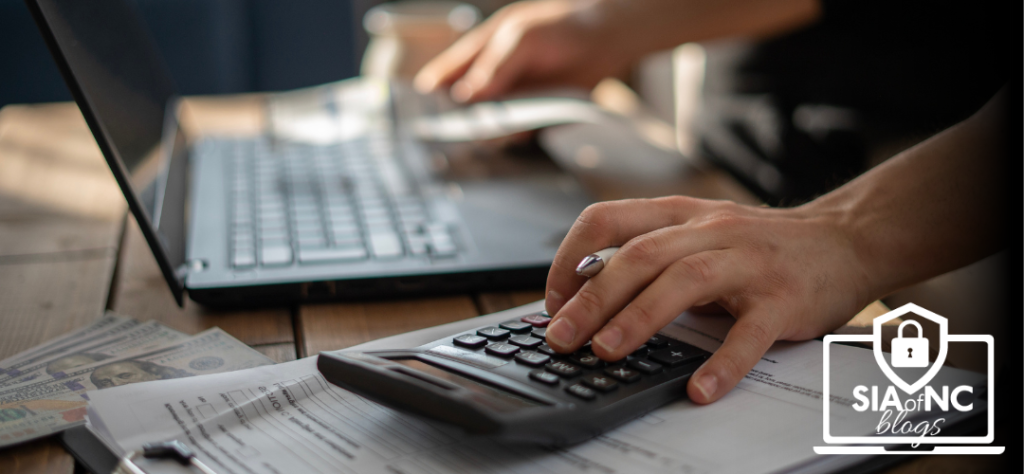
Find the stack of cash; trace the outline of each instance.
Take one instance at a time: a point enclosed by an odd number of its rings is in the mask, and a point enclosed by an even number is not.
[[[189,336],[153,321],[143,322],[108,312],[103,318],[84,328],[0,361],[0,448],[46,436],[83,423],[90,391],[134,383],[225,372],[272,364],[272,360],[237,340],[218,328],[212,328],[194,336]]]

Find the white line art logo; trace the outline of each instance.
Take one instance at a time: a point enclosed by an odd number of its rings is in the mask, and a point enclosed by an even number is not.
[[[961,446],[992,443],[994,435],[994,338],[989,335],[950,335],[946,318],[912,303],[874,318],[871,335],[826,335],[823,346],[823,440],[831,446],[819,446],[814,448],[818,454],[905,454],[911,452],[921,454],[1001,454],[1006,448],[995,446]],[[876,381],[869,385],[846,381],[841,383],[845,388],[831,394],[830,347],[842,342],[873,342],[873,357],[881,371],[892,385],[886,385],[881,375],[870,375]],[[962,371],[958,375],[943,371],[945,375],[936,380],[946,360],[949,342],[984,343],[987,350],[987,380],[983,380],[980,374]],[[833,433],[831,423],[832,404],[844,399],[853,411],[842,412],[854,416],[872,416],[878,419],[873,437]],[[889,355],[883,352],[883,325],[911,313],[937,326],[938,340],[926,339],[922,324],[912,319],[906,319],[899,325],[896,337],[891,340]],[[974,416],[985,416],[987,423],[985,434],[967,436],[940,434],[950,426],[949,420],[962,420]],[[837,411],[838,420],[850,419]],[[842,360],[837,359],[837,370],[842,370]],[[892,448],[909,444],[912,449]],[[922,444],[930,450],[915,450]]]

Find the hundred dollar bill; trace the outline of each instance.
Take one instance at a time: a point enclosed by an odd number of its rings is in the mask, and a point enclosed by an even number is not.
[[[12,379],[19,378],[22,374],[22,368],[42,360],[51,359],[74,351],[78,348],[87,345],[96,344],[124,333],[141,324],[139,321],[129,318],[115,317],[112,324],[102,325],[98,330],[85,332],[77,337],[68,339],[62,338],[57,343],[49,342],[40,347],[34,348],[6,360],[0,367],[0,384]],[[107,318],[100,320],[106,322]]]
[[[45,378],[62,378],[65,372],[71,369],[95,363],[103,360],[124,357],[134,354],[157,349],[188,338],[188,335],[167,327],[154,321],[132,327],[123,332],[90,344],[81,344],[67,351],[44,357],[33,358],[31,362],[18,367],[19,374],[16,378],[0,379],[0,389],[7,387]]]
[[[58,379],[38,380],[0,389],[0,447],[14,444],[55,433],[84,423],[89,391],[140,382],[225,372],[272,364],[272,360],[242,343],[218,328],[213,328],[188,339],[163,348],[135,355],[102,361],[68,370]]]
[[[84,327],[78,329],[73,332],[48,341],[44,343],[6,358],[0,361],[0,376],[5,374],[7,368],[16,363],[59,348],[63,346],[72,346],[76,344],[82,339],[95,336],[123,323],[134,324],[139,324],[135,319],[107,312],[103,317]]]

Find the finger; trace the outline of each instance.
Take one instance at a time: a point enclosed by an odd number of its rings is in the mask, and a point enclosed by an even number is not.
[[[633,238],[659,228],[681,224],[696,210],[702,201],[690,198],[676,196],[649,200],[643,199],[601,202],[590,206],[582,212],[559,247],[548,275],[545,293],[546,297],[546,308],[551,315],[556,315],[569,298],[573,296],[587,280],[575,273],[576,267],[583,258],[590,254],[611,246],[621,246]]]
[[[497,29],[461,78],[452,85],[452,98],[460,102],[485,100],[507,92],[522,74],[530,59],[538,54],[533,45],[522,42],[523,31],[509,24]]]
[[[465,34],[461,38],[423,66],[414,79],[414,86],[418,92],[425,93],[432,92],[443,86],[451,84],[464,75],[480,52],[486,45],[496,29],[500,26],[501,22],[505,16],[499,12],[483,23]]]
[[[692,229],[684,225],[660,228],[630,240],[608,262],[602,271],[585,283],[558,312],[546,332],[549,345],[556,350],[566,352],[574,351],[583,344],[611,318],[621,311],[642,291],[676,262],[698,253],[710,250],[722,244],[718,236],[701,229]],[[674,272],[672,276],[683,276]]]
[[[606,323],[593,338],[592,349],[600,358],[610,361],[618,360],[628,355],[683,312],[696,305],[705,304],[735,292],[745,286],[751,276],[749,266],[743,263],[737,252],[729,250],[711,250],[693,254],[677,260],[669,266],[628,305]]]
[[[695,373],[689,381],[687,391],[691,400],[700,404],[710,403],[720,398],[730,391],[757,363],[780,334],[776,316],[770,312],[754,310],[741,316],[730,330],[722,346]]]

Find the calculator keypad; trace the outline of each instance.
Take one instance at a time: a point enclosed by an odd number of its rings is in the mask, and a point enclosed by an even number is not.
[[[549,371],[563,377],[568,378],[578,375],[583,370],[580,367],[568,362],[562,361],[554,361],[544,366]]]
[[[508,342],[523,348],[535,348],[539,346],[543,343],[543,340],[529,335],[518,335],[510,338]]]
[[[534,327],[528,323],[520,321],[507,321],[500,324],[499,327],[510,331],[516,333],[521,333],[528,332]]]
[[[627,365],[631,368],[635,369],[640,372],[647,375],[653,375],[661,372],[663,368],[660,364],[642,359],[635,359],[627,362]]]
[[[490,354],[505,357],[509,357],[519,352],[520,348],[517,346],[510,344],[498,342],[500,343],[493,343],[485,347],[486,352]]]
[[[605,362],[595,355],[591,353],[585,353],[581,354],[572,355],[571,360],[579,365],[589,369],[596,369],[604,366]]]
[[[546,364],[551,360],[550,356],[533,351],[521,351],[515,355],[515,360],[528,365],[539,366]]]
[[[520,319],[523,322],[529,324],[535,327],[542,328],[546,327],[549,323],[551,319],[546,312],[535,314],[526,316]]]
[[[588,374],[582,378],[582,383],[601,392],[609,392],[617,388],[618,384],[611,376],[599,373],[597,374]]]
[[[473,334],[464,334],[454,338],[453,343],[462,347],[477,348],[484,346],[489,341],[485,337]]]
[[[569,393],[585,400],[591,400],[595,399],[597,394],[595,390],[587,387],[580,383],[576,383],[578,384],[571,385],[566,388],[566,391]]]
[[[705,352],[692,346],[684,345],[678,345],[655,351],[650,354],[650,359],[669,367],[676,367],[704,356]]]
[[[618,366],[616,367],[610,367],[605,369],[605,374],[610,376],[623,383],[632,383],[640,380],[641,374],[636,370],[623,366]]]
[[[516,320],[506,321],[498,325],[480,328],[473,332],[455,336],[447,343],[471,351],[480,351],[516,364],[507,365],[523,372],[518,377],[540,386],[562,389],[561,380],[573,379],[564,386],[564,391],[581,400],[594,400],[617,391],[622,386],[640,383],[639,390],[644,390],[646,386],[640,382],[669,370],[705,359],[711,354],[698,348],[659,334],[652,337],[622,361],[607,363],[594,354],[589,342],[572,354],[558,353],[545,343],[546,327],[551,319],[546,313],[536,313]],[[620,396],[628,396],[638,388],[632,388]],[[501,367],[498,372],[507,370]],[[507,375],[515,372],[503,372]]]
[[[487,337],[489,339],[502,339],[508,336],[510,332],[509,330],[496,327],[485,327],[477,330],[477,334],[481,336]]]
[[[557,385],[561,378],[557,375],[546,371],[542,369],[537,370],[531,371],[529,377],[533,380],[549,385]]]

